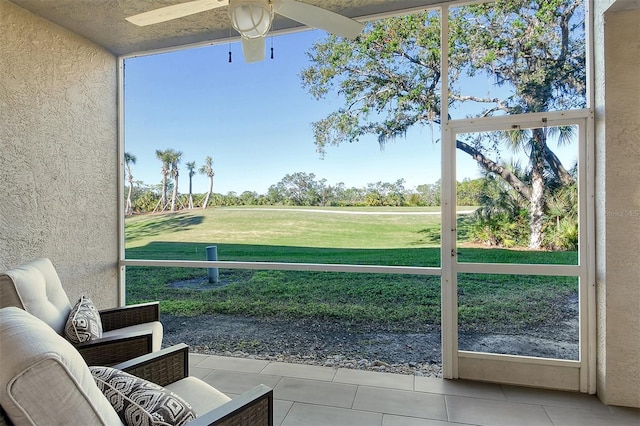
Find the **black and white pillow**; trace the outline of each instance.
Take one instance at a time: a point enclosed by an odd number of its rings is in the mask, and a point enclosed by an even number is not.
[[[125,425],[132,426],[161,426],[172,425],[181,426],[195,419],[196,415],[191,406],[176,394],[156,384],[110,367],[89,367],[98,386],[118,414]]]
[[[100,316],[98,311],[91,299],[85,296],[81,297],[72,309],[66,322],[64,332],[67,339],[73,343],[82,343],[94,339],[102,337],[103,331]]]

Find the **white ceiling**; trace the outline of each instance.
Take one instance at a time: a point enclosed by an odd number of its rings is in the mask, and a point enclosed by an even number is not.
[[[61,26],[98,44],[117,55],[125,55],[219,40],[228,40],[230,36],[230,26],[226,7],[216,9],[159,24],[139,28],[125,20],[126,17],[161,7],[184,2],[190,0],[10,0],[15,4],[45,19]],[[328,9],[355,19],[361,19],[374,16],[393,14],[407,10],[414,10],[452,1],[434,0],[304,0],[304,2]],[[272,29],[274,33],[285,31],[300,27],[299,23],[276,15]],[[234,30],[231,35],[235,38],[237,35]]]

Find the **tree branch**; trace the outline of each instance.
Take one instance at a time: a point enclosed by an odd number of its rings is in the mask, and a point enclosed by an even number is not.
[[[577,8],[583,2],[579,1],[576,1],[567,8],[561,15],[561,20],[560,24],[561,32],[561,52],[557,62],[563,62],[566,60],[567,54],[569,50],[569,21]]]
[[[505,105],[503,101],[497,98],[483,98],[475,96],[467,95],[466,96],[453,94],[451,95],[451,99],[463,102],[468,101],[472,101],[480,103],[495,103],[497,106],[489,111],[493,112],[499,110],[504,111],[508,113],[512,109]]]
[[[480,151],[460,140],[456,140],[456,147],[462,151],[468,154],[484,169],[498,175],[502,178],[522,196],[527,200],[531,200],[531,189],[513,173],[504,167],[496,163],[482,154]]]
[[[549,166],[557,177],[559,178],[563,185],[568,185],[573,183],[574,181],[573,177],[570,174],[564,167],[561,162],[559,158],[545,145],[545,150],[544,155],[545,159]]]

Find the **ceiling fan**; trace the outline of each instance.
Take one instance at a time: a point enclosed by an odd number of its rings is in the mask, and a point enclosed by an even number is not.
[[[333,34],[352,39],[358,36],[362,31],[364,24],[334,12],[309,4],[294,0],[194,0],[153,10],[128,17],[125,20],[139,26],[145,26],[163,22],[221,7],[228,6],[228,11],[232,26],[240,33],[244,57],[246,62],[255,62],[263,60],[265,56],[265,37],[271,27],[274,13],[288,18],[314,28],[322,29]]]

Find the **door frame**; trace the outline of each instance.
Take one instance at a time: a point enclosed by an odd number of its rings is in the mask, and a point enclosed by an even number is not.
[[[443,374],[444,378],[458,378],[595,393],[595,322],[594,231],[594,176],[592,144],[592,133],[593,115],[590,110],[578,110],[456,120],[450,120],[443,125],[442,210],[442,308]],[[459,262],[457,252],[456,205],[456,136],[461,133],[562,126],[573,125],[578,127],[578,178],[579,254],[578,265],[512,264],[479,263]],[[464,351],[458,349],[457,278],[459,273],[574,276],[579,278],[579,360],[565,360]]]

